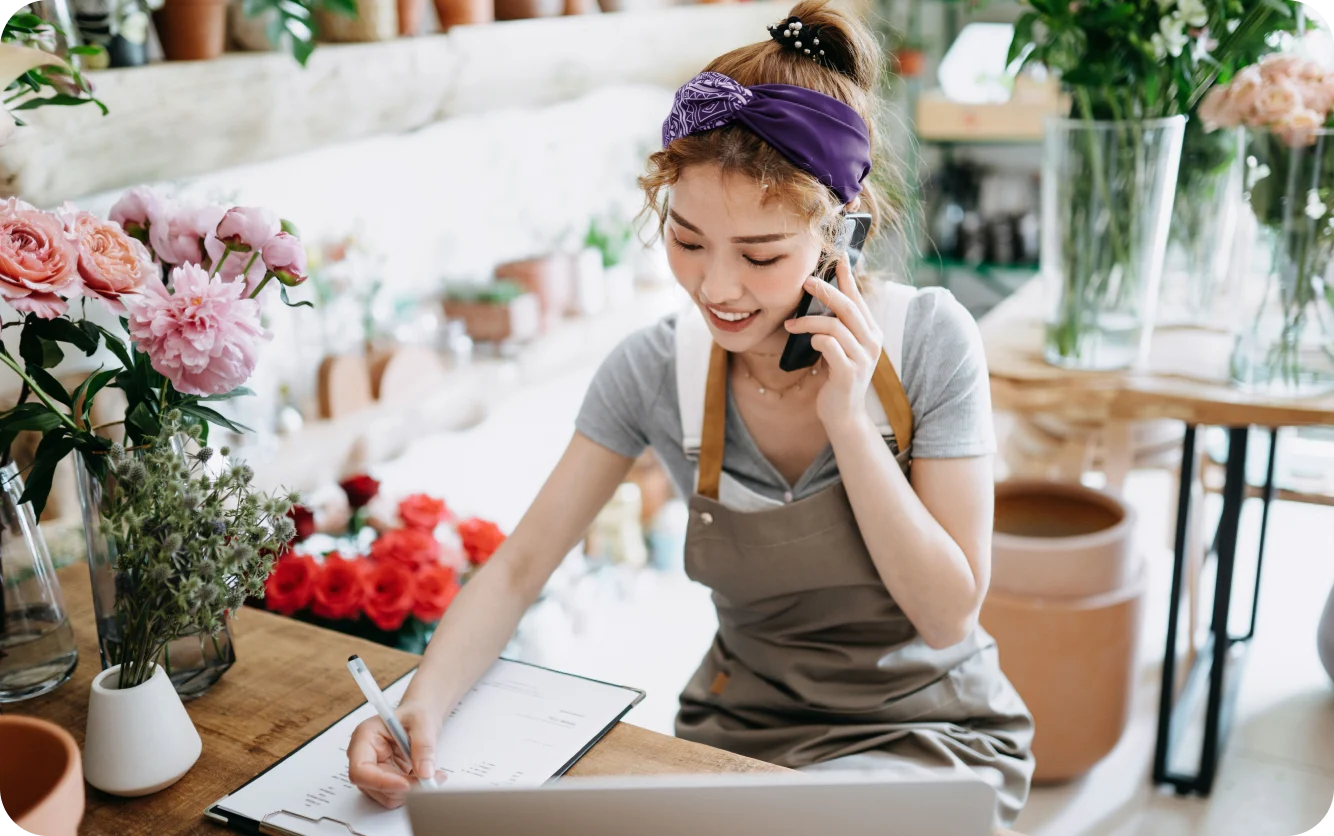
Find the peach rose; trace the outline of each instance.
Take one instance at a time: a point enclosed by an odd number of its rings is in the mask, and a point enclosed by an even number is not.
[[[141,242],[129,236],[118,224],[103,220],[89,213],[75,211],[70,207],[63,210],[67,232],[78,248],[78,270],[87,295],[101,298],[117,315],[126,313],[121,296],[139,293],[145,282],[157,276],[158,272],[151,254]]]
[[[1295,82],[1287,79],[1265,86],[1255,103],[1253,117],[1255,126],[1278,124],[1300,111],[1305,110],[1301,94]]]
[[[1219,128],[1229,128],[1238,126],[1238,118],[1232,106],[1230,89],[1225,86],[1215,86],[1206,94],[1199,107],[1198,113],[1207,131],[1212,131]]]
[[[1255,108],[1264,88],[1264,82],[1257,67],[1251,66],[1240,71],[1232,81],[1228,96],[1235,123],[1255,124],[1254,119]]]
[[[63,225],[56,217],[12,197],[0,207],[0,297],[17,311],[34,313],[41,318],[50,319],[63,315],[69,309],[65,299],[79,295],[78,253],[74,244],[67,239]]]
[[[1257,66],[1261,76],[1266,83],[1271,83],[1293,79],[1299,77],[1307,63],[1304,59],[1294,55],[1276,53],[1264,56],[1259,62]]]
[[[1290,114],[1273,127],[1273,131],[1287,144],[1293,147],[1314,145],[1317,132],[1323,127],[1325,119],[1322,115],[1308,109],[1302,109]]]

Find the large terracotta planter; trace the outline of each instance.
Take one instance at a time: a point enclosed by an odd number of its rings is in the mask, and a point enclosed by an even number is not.
[[[996,485],[992,562],[991,591],[1040,598],[1080,598],[1113,592],[1135,582],[1140,566],[1131,545],[1135,519],[1134,510],[1110,493],[1093,490],[1078,484],[1035,480],[1012,480]]]
[[[65,730],[51,723],[34,718],[18,716],[0,716],[0,753],[21,753],[23,757],[0,757],[0,795],[6,812],[21,830],[41,836],[76,836],[85,806],[84,781],[79,750],[72,736]]]
[[[1111,752],[1122,736],[1129,720],[1137,665],[1137,650],[1145,585],[1143,571],[1134,583],[1110,594],[1057,601],[989,592],[980,616],[981,625],[997,641],[1001,668],[1034,716],[1035,729],[1032,749],[1036,762],[1034,783],[1062,782],[1081,776]]]
[[[469,337],[476,342],[527,342],[540,335],[541,325],[540,303],[535,294],[526,293],[507,302],[491,302],[456,300],[448,300],[443,304],[447,318],[462,320],[465,324]]]
[[[224,52],[227,30],[227,0],[167,0],[157,14],[158,28],[165,56],[169,60],[210,60],[219,57]]]
[[[473,25],[494,22],[496,18],[495,3],[491,0],[433,0],[441,30],[445,31],[456,25]]]

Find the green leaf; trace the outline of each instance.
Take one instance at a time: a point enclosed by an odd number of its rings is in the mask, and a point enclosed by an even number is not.
[[[1014,63],[1029,46],[1033,45],[1034,29],[1038,18],[1036,14],[1031,11],[1020,16],[1014,26],[1014,33],[1006,60],[1007,66]]]
[[[294,303],[289,300],[287,292],[288,288],[284,286],[281,290],[280,295],[281,300],[286,306],[294,308],[307,307],[314,309],[314,305],[310,301],[305,301]]]
[[[246,387],[238,387],[230,392],[195,398],[195,402],[218,402],[230,400],[238,397],[253,396],[254,392]]]
[[[0,451],[8,451],[16,438],[21,432],[30,431],[45,433],[62,425],[61,417],[41,403],[25,403],[17,406],[0,416]]]
[[[56,367],[64,358],[64,353],[57,343],[43,338],[33,328],[25,328],[20,339],[20,354],[28,365],[44,369]]]
[[[101,46],[93,45],[82,45],[70,48],[69,53],[73,55],[88,56],[101,56],[105,51]]]
[[[141,401],[132,408],[125,419],[126,433],[132,443],[138,444],[157,435],[160,430],[160,423],[147,402]]]
[[[89,377],[81,387],[84,391],[84,401],[81,416],[85,424],[89,422],[92,405],[97,394],[119,374],[119,370],[100,370]],[[73,402],[78,402],[78,394],[76,393]]]
[[[323,7],[328,10],[351,18],[355,18],[359,16],[359,10],[357,0],[321,0]]]
[[[30,32],[35,30],[44,25],[45,21],[40,17],[34,14],[28,13],[20,13],[11,17],[5,25],[6,31],[11,30]]]
[[[96,350],[98,346],[98,341],[96,337],[89,334],[87,330],[69,319],[59,318],[50,320],[43,320],[44,324],[39,332],[44,338],[68,343],[75,346],[87,356],[91,356]]]
[[[215,424],[225,427],[237,433],[251,432],[250,428],[234,423],[213,409],[199,404],[186,404],[179,407],[182,413]]]
[[[52,399],[68,407],[72,403],[69,394],[59,382],[48,372],[43,368],[29,362],[25,370],[28,375],[44,393]]]
[[[134,363],[129,350],[125,344],[117,337],[99,326],[94,325],[103,336],[105,345],[116,357],[124,369],[129,370],[134,368]]]
[[[58,429],[47,433],[43,438],[36,451],[33,464],[27,474],[25,489],[20,500],[32,504],[36,516],[40,518],[48,498],[56,467],[75,447],[75,440],[64,431]]]
[[[47,106],[77,106],[90,103],[95,100],[64,94],[59,94],[49,97],[30,99],[10,109],[16,111],[25,111]]]
[[[1260,4],[1268,8],[1286,18],[1293,18],[1295,13],[1284,3],[1280,0],[1260,0]]]

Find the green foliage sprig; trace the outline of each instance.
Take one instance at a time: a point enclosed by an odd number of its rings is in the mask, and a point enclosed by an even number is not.
[[[267,496],[252,490],[253,471],[245,464],[227,468],[212,476],[206,467],[216,454],[208,446],[188,455],[173,444],[183,437],[197,441],[199,427],[183,425],[179,412],[167,413],[158,436],[149,448],[137,452],[114,445],[106,456],[111,475],[104,500],[103,532],[115,545],[116,608],[122,629],[120,688],[134,687],[150,678],[163,647],[183,635],[216,634],[222,629],[227,612],[239,609],[248,597],[261,598],[276,555],[296,533],[287,513],[298,499],[297,495]]]
[[[109,112],[105,105],[93,95],[92,87],[75,65],[60,63],[28,70],[7,86],[4,92],[5,106],[12,113],[50,106],[77,106],[93,104],[105,115]],[[20,13],[12,16],[4,25],[0,38],[0,42],[38,49],[50,53],[55,53],[55,32],[50,23],[31,13]],[[69,49],[70,54],[76,56],[98,55],[103,50],[95,46],[80,46]],[[51,95],[40,95],[48,90]],[[19,125],[25,123],[16,118]]]
[[[293,57],[304,67],[315,49],[318,30],[314,15],[316,9],[322,9],[354,19],[359,15],[357,0],[243,0],[242,6],[243,12],[247,17],[255,17],[271,10],[273,14],[269,22],[266,35],[273,44],[278,45],[289,37]]]

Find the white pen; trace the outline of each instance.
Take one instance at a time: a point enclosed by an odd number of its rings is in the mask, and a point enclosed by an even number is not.
[[[406,757],[409,764],[413,764],[409,739],[405,730],[363,661],[356,655],[351,655],[348,660],[347,667],[368,701],[376,710]],[[432,776],[417,776],[423,785],[431,789],[438,789],[439,785]]]

